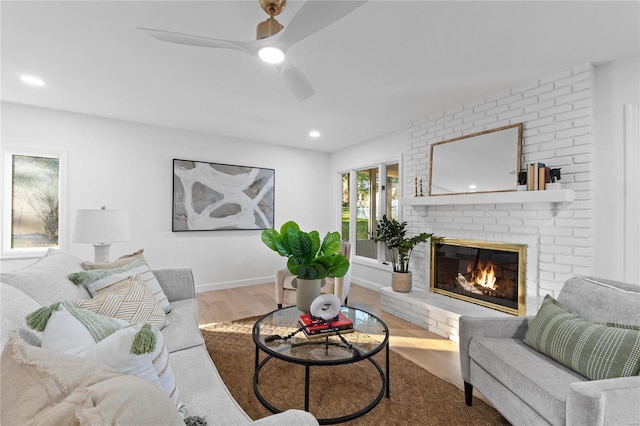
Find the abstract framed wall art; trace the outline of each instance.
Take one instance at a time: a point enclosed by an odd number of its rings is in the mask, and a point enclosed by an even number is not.
[[[275,169],[173,159],[172,231],[253,230],[258,230],[274,227],[274,207]]]

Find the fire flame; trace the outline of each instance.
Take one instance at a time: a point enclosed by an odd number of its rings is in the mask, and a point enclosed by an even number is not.
[[[477,270],[473,270],[471,264],[467,268],[467,273],[471,273],[471,282],[475,284],[490,288],[495,288],[494,285],[496,281],[495,271],[495,267],[490,261],[485,265],[481,262],[479,262]]]

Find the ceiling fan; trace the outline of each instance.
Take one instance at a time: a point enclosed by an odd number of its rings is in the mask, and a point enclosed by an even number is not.
[[[257,40],[241,41],[226,40],[148,28],[137,28],[162,41],[186,45],[213,48],[224,48],[238,50],[253,56],[259,56],[263,61],[275,64],[286,86],[298,102],[304,101],[315,93],[313,87],[304,75],[287,59],[286,54],[289,48],[348,14],[367,2],[346,0],[334,1],[308,1],[304,3],[290,21],[287,27],[283,27],[274,17],[280,14],[285,8],[286,0],[259,0],[261,7],[269,15],[268,19],[257,25]]]

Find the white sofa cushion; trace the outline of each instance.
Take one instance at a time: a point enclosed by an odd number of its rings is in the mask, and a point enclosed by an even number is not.
[[[73,301],[79,299],[89,298],[90,294],[84,287],[73,284],[68,278],[68,274],[82,269],[80,259],[70,254],[56,250],[49,250],[46,255],[30,266],[13,272],[1,272],[0,277],[1,281],[22,291],[44,307],[61,300]]]
[[[179,393],[176,388],[174,375],[169,362],[167,350],[162,333],[155,328],[151,329],[155,336],[155,344],[141,355],[132,353],[135,338],[143,326],[142,324],[130,325],[125,321],[107,317],[75,307],[70,304],[61,303],[48,320],[42,338],[42,348],[78,356],[99,361],[121,372],[135,375],[154,384],[163,390],[175,404],[178,404]]]
[[[170,400],[155,386],[134,376],[123,374],[99,362],[70,355],[21,344],[13,337],[2,352],[0,390],[2,394],[0,424],[54,424],[58,425],[75,424],[147,424],[184,425],[182,418]]]
[[[21,339],[32,345],[36,346],[40,346],[40,333],[25,328],[25,316],[41,307],[36,301],[17,289],[4,283],[0,283],[0,308],[1,316],[0,331],[1,335],[0,344],[0,352],[8,342],[13,330],[18,330]]]
[[[569,384],[587,380],[586,378],[529,347],[519,339],[494,338],[482,336],[475,336],[471,341],[469,351],[472,373],[474,368],[481,368],[505,386],[519,398],[524,401],[547,420],[550,424],[565,424],[565,405]]]

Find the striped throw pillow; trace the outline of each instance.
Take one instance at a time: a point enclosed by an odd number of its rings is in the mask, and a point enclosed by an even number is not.
[[[82,299],[74,302],[75,306],[82,308],[101,315],[126,321],[131,324],[144,323],[148,323],[160,329],[167,325],[166,315],[157,303],[147,286],[137,278],[126,278],[118,287],[112,291],[102,293],[91,299]]]
[[[140,324],[130,325],[124,321],[103,315],[65,302],[60,302],[50,316],[42,335],[42,347],[57,352],[61,352],[99,361],[121,372],[135,375],[156,385],[166,394],[177,407],[181,405],[173,371],[169,362],[169,356],[162,333],[154,327],[150,327],[156,338],[155,345],[147,352],[135,355],[131,351],[136,335],[144,325]],[[146,288],[141,284],[135,284],[139,287]]]
[[[78,272],[73,273],[69,275],[69,279],[76,284],[81,284],[85,286],[93,298],[104,291],[109,291],[118,286],[122,281],[131,277],[135,277],[143,281],[152,293],[158,303],[165,313],[170,312],[171,306],[160,284],[148,265],[144,258],[138,258],[122,266],[115,268],[95,269]]]
[[[638,375],[640,368],[640,332],[635,327],[603,324],[584,321],[550,296],[547,295],[524,337],[524,343],[588,378],[594,380]]]

